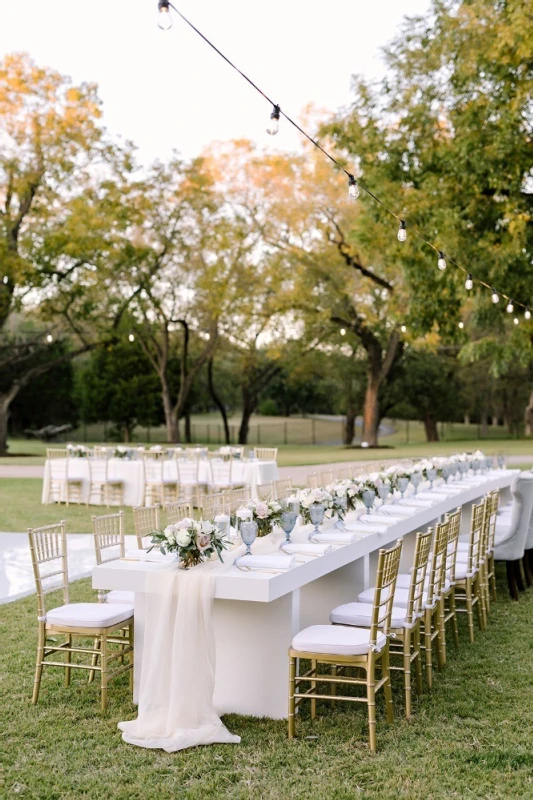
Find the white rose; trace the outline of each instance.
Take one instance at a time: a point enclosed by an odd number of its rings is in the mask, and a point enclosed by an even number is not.
[[[179,530],[175,538],[176,542],[179,547],[186,547],[190,544],[191,540],[191,534],[186,530]]]
[[[174,527],[177,530],[185,530],[192,526],[194,521],[189,518],[184,518],[184,519],[175,524]]]
[[[202,531],[205,534],[210,534],[213,532],[214,528],[213,524],[209,521],[203,521],[201,525]]]
[[[260,519],[266,519],[269,515],[269,509],[267,503],[263,502],[258,502],[255,506],[255,515]]]
[[[281,510],[281,506],[277,501],[273,501],[270,505],[272,511],[276,513],[277,512]]]
[[[243,506],[236,510],[236,517],[240,520],[247,520],[251,519],[252,515],[252,511],[248,508]]]

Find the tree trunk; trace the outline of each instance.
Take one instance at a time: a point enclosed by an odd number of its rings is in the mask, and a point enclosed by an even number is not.
[[[379,413],[379,389],[381,381],[377,376],[369,371],[368,380],[365,394],[363,416],[362,442],[366,442],[370,446],[375,448],[378,444],[378,434],[380,414]]]
[[[132,436],[131,437],[132,431],[132,426],[125,424],[122,428],[122,433],[124,441],[127,444],[131,442]]]
[[[8,429],[9,407],[9,403],[5,403],[0,400],[0,456],[6,456],[8,451],[7,439]]]
[[[187,410],[184,415],[185,425],[184,438],[185,436],[185,442],[189,444],[192,442],[191,422],[191,418],[189,410]]]
[[[243,404],[241,420],[238,435],[238,444],[242,445],[246,445],[248,439],[250,419],[257,407],[258,397],[252,393],[245,387],[243,387],[242,392]]]
[[[529,400],[528,404],[525,410],[524,418],[525,426],[525,436],[533,436],[533,392],[532,390]]]
[[[179,433],[178,417],[175,409],[173,406],[167,381],[162,378],[161,381],[163,407],[165,419],[166,433],[167,443],[179,443],[180,440]]]
[[[481,436],[487,439],[489,431],[488,420],[488,416],[487,411],[481,411]]]
[[[426,412],[424,419],[424,424],[427,442],[438,442],[439,440],[437,421],[430,412]]]
[[[214,386],[213,371],[213,363],[214,359],[210,358],[208,362],[208,367],[207,371],[208,377],[208,388],[212,399],[219,411],[222,418],[224,429],[225,442],[227,445],[231,444],[231,438],[226,409],[224,403],[217,393]]]
[[[349,409],[346,415],[345,423],[344,428],[344,444],[347,446],[351,446],[353,442],[355,431],[356,413],[355,409]]]

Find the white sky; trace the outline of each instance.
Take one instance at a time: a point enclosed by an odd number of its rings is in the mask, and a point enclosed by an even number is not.
[[[157,28],[157,0],[0,0],[0,54],[27,50],[38,64],[51,66],[77,81],[97,82],[104,105],[104,122],[112,134],[133,140],[139,146],[139,160],[145,163],[157,157],[166,158],[174,148],[187,157],[194,156],[213,140],[247,138],[277,149],[294,149],[298,138],[282,120],[279,134],[273,139],[264,132],[272,108],[175,15],[173,29],[164,33]],[[175,0],[177,7],[291,116],[298,118],[306,104],[333,111],[350,102],[350,76],[357,72],[374,79],[384,73],[379,51],[394,35],[403,16],[425,13],[430,0],[340,0],[320,4],[314,0]]]

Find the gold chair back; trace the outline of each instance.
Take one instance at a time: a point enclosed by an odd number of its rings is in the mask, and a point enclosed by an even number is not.
[[[94,458],[99,459],[106,459],[112,456],[112,448],[105,446],[101,446],[95,445],[93,448],[93,452]]]
[[[449,522],[445,521],[436,525],[432,549],[432,556],[427,589],[427,606],[430,607],[439,600],[445,579],[446,569],[446,557],[449,532]]]
[[[425,581],[426,577],[433,534],[433,529],[429,528],[426,532],[418,532],[416,537],[413,564],[411,571],[411,579],[408,593],[408,597],[406,619],[408,623],[412,623],[421,614]]]
[[[472,574],[474,570],[478,569],[482,555],[482,549],[484,542],[485,528],[486,502],[484,499],[481,503],[472,505],[472,510],[468,551],[467,568],[467,572]]]
[[[193,514],[192,503],[171,503],[166,505],[165,508],[167,519],[167,524],[174,524],[186,518],[193,519]]]
[[[68,455],[68,450],[65,448],[46,448],[46,458],[50,460],[55,459],[66,459]]]
[[[28,534],[32,564],[36,586],[38,609],[38,618],[40,622],[44,622],[46,616],[45,595],[53,591],[62,590],[63,594],[63,604],[69,604],[67,548],[65,520],[58,523],[28,530]]]
[[[319,488],[320,483],[320,479],[318,473],[307,474],[306,482],[308,488],[313,489]]]
[[[462,508],[458,508],[446,516],[446,520],[449,524],[446,557],[445,579],[452,584],[455,580],[455,575],[457,554],[457,550],[460,532]]]
[[[378,558],[377,572],[370,633],[370,643],[375,646],[378,636],[382,631],[385,635],[389,633],[396,582],[400,563],[403,541],[399,540],[390,550],[380,549]]]
[[[255,459],[266,461],[277,461],[278,448],[259,447],[254,447],[253,451]]]
[[[164,447],[163,449],[154,451],[146,450],[142,452],[142,456],[143,460],[148,461],[157,461],[166,459],[167,455],[167,451]]]
[[[265,484],[257,485],[256,490],[258,499],[266,502],[274,499],[275,493],[275,486],[273,482]]]
[[[151,542],[143,542],[143,540],[156,530],[160,530],[160,507],[158,503],[152,506],[133,508],[134,527],[137,540],[137,545],[140,550],[151,545]]]
[[[486,538],[486,546],[487,552],[492,553],[494,550],[496,523],[500,494],[499,490],[494,490],[488,494],[488,504],[486,517],[487,529],[488,527]]]
[[[321,485],[325,486],[330,484],[334,482],[334,477],[333,470],[329,469],[330,470],[324,470],[319,473],[320,477]]]
[[[124,518],[124,511],[119,512],[112,514],[91,517],[92,522],[96,559],[98,565],[125,557]],[[106,553],[103,551],[112,551]]]
[[[227,501],[230,512],[231,514],[250,500],[250,487],[245,487],[240,489],[236,489],[224,492],[224,496]]]
[[[283,499],[290,495],[293,491],[293,487],[292,478],[278,480],[274,482],[274,499],[278,500]]]
[[[336,480],[348,480],[352,478],[353,472],[353,466],[349,466],[347,467],[339,468],[336,472]]]
[[[203,495],[200,499],[199,509],[201,518],[205,520],[212,520],[218,513],[229,513],[230,505],[230,500],[228,496],[231,492],[220,492],[216,493]]]

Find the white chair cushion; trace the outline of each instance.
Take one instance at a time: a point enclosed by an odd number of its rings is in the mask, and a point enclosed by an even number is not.
[[[467,563],[463,562],[459,562],[456,564],[455,579],[458,580],[464,580],[468,577],[473,577],[477,572],[476,568],[471,572],[468,571],[468,567]]]
[[[131,605],[133,614],[134,598],[134,592],[130,591],[122,590],[112,590],[106,594],[105,601],[106,603],[119,604],[124,604]]]
[[[373,606],[369,604],[353,602],[339,606],[332,611],[330,615],[330,621],[337,624],[348,625],[363,627],[370,627],[372,615]],[[406,619],[406,613],[405,608],[397,607],[392,607],[391,627],[396,628],[412,627],[413,623],[408,623]]]
[[[402,588],[397,588],[394,595],[393,606],[406,608],[408,604],[409,594],[408,589]],[[373,604],[374,598],[375,588],[371,587],[358,595],[358,603]],[[426,607],[427,601],[427,591],[424,591],[422,597],[422,605]],[[448,583],[448,589],[449,587],[449,581]]]
[[[457,544],[457,552],[468,552],[470,546],[468,541],[458,541]]]
[[[91,603],[73,603],[55,608],[48,612],[46,616],[46,622],[53,625],[59,625],[78,628],[89,628],[110,627],[128,619],[133,615],[133,609],[131,605],[123,604]]]
[[[321,653],[333,655],[362,655],[368,653],[370,649],[370,630],[336,625],[315,625],[307,628],[296,635],[292,642],[292,648],[302,652]],[[377,637],[376,649],[381,650],[386,644],[386,636],[380,633]]]

